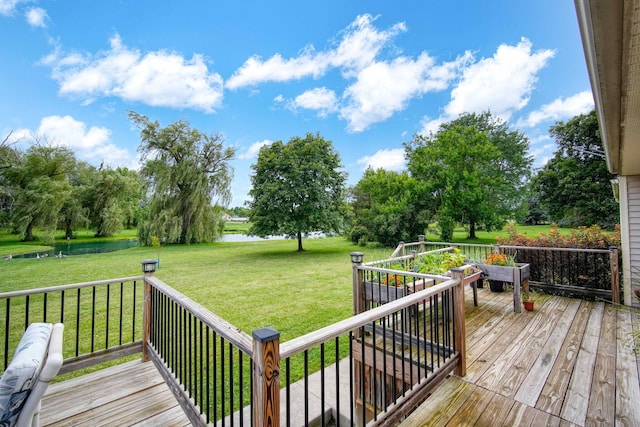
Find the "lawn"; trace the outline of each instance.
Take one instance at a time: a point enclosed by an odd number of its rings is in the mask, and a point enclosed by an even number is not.
[[[140,260],[160,257],[161,263],[157,275],[160,279],[248,333],[261,327],[270,326],[280,331],[285,341],[350,316],[352,311],[351,266],[349,254],[354,251],[365,252],[365,262],[387,257],[393,249],[355,246],[343,238],[309,239],[304,241],[305,252],[298,253],[296,240],[275,240],[240,243],[219,243],[163,247],[158,249],[138,247],[105,254],[70,256],[66,258],[18,259],[0,262],[0,292],[130,276],[141,274]],[[548,231],[549,227],[518,227],[518,231],[534,236],[541,231]],[[473,243],[495,243],[495,234],[478,232],[480,239]],[[7,239],[1,239],[4,250],[12,247]],[[458,230],[458,234],[464,237],[464,230]]]

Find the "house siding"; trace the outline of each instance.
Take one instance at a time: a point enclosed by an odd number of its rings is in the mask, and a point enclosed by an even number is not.
[[[624,268],[625,284],[629,284],[631,292],[636,290],[640,291],[640,176],[626,176],[626,207],[628,223],[628,267]],[[631,294],[631,305],[640,305],[640,301]]]

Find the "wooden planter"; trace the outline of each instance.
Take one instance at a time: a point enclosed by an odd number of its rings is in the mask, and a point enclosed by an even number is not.
[[[530,265],[528,264],[518,263],[515,267],[509,266],[504,266],[485,264],[477,264],[477,267],[481,269],[484,274],[486,279],[511,283],[515,283],[517,275],[521,283],[522,282],[529,279],[530,271]]]
[[[484,264],[477,264],[476,266],[481,269],[484,274],[485,278],[491,281],[496,281],[512,283],[514,288],[514,312],[522,312],[521,295],[521,284],[524,288],[524,290],[528,295],[528,283],[530,272],[530,265],[523,263],[517,263],[516,266],[504,266]]]
[[[422,290],[435,284],[435,280],[423,279],[408,283],[406,287],[402,286],[397,286],[399,287],[364,281],[364,287],[365,299],[368,301],[372,301],[381,304],[396,300],[405,296]],[[482,273],[482,271],[476,271],[471,274],[464,277],[463,285],[472,284],[479,280]],[[477,302],[474,297],[475,306]]]

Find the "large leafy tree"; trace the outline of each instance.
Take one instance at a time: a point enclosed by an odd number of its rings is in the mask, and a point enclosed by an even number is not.
[[[351,190],[352,206],[354,218],[350,235],[352,241],[357,244],[369,241],[375,241],[387,246],[397,245],[399,241],[413,241],[428,228],[428,221],[431,216],[428,204],[432,198],[422,197],[423,191],[419,188],[420,183],[405,172],[388,171],[383,169],[374,170],[369,167],[357,184]]]
[[[141,142],[139,149],[145,162],[140,173],[146,180],[150,194],[147,216],[139,225],[139,237],[141,242],[149,244],[153,235],[167,243],[191,243],[212,241],[219,236],[223,224],[221,214],[213,206],[213,198],[222,203],[228,203],[230,196],[230,184],[232,177],[232,170],[229,161],[234,157],[234,148],[224,147],[221,135],[208,135],[191,128],[187,121],[178,121],[161,129],[159,123],[134,112],[129,112],[129,118],[140,128]]]
[[[303,251],[302,234],[313,231],[341,231],[345,215],[345,196],[344,183],[347,175],[341,171],[340,159],[331,142],[324,139],[318,134],[307,133],[304,138],[294,137],[286,144],[281,141],[277,141],[260,149],[257,161],[252,167],[254,172],[251,177],[252,187],[249,193],[252,200],[247,204],[251,210],[250,219],[252,224],[249,234],[264,236],[275,234],[285,234],[297,237],[299,251]]]
[[[60,212],[65,202],[71,194],[71,188],[68,177],[74,166],[75,160],[72,152],[65,148],[42,145],[37,142],[12,166],[4,170],[4,176],[11,189],[12,205],[10,209],[10,215],[13,227],[21,236],[24,241],[35,240],[34,228],[39,227],[43,232],[46,239],[52,240],[57,225]]]
[[[441,125],[437,133],[429,136],[416,135],[413,141],[405,145],[409,169],[413,177],[422,182],[428,194],[435,199],[436,215],[441,231],[441,239],[450,240],[456,223],[468,225],[468,238],[476,238],[476,229],[479,225],[489,230],[502,226],[507,219],[514,216],[526,197],[526,185],[532,160],[527,154],[529,145],[527,137],[520,132],[509,130],[507,123],[486,112],[481,114],[463,114],[457,119]]]
[[[588,226],[596,224],[605,228],[613,228],[619,221],[619,210],[613,195],[610,180],[615,177],[608,172],[604,156],[603,148],[596,113],[594,109],[589,113],[576,116],[565,123],[560,122],[550,128],[550,133],[555,139],[558,147],[554,155],[532,180],[532,190],[553,221],[565,226]]]

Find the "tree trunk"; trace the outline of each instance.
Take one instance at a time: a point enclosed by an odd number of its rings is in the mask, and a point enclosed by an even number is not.
[[[302,244],[302,234],[299,230],[297,233],[298,245],[298,250],[299,252],[304,251]]]
[[[475,222],[471,221],[469,223],[469,239],[476,239],[476,226]]]
[[[65,221],[65,237],[66,239],[70,239],[73,237],[72,226],[72,222],[71,220],[67,218]]]
[[[26,228],[25,233],[23,240],[24,241],[31,241],[35,240],[33,234],[33,222],[31,221]]]

